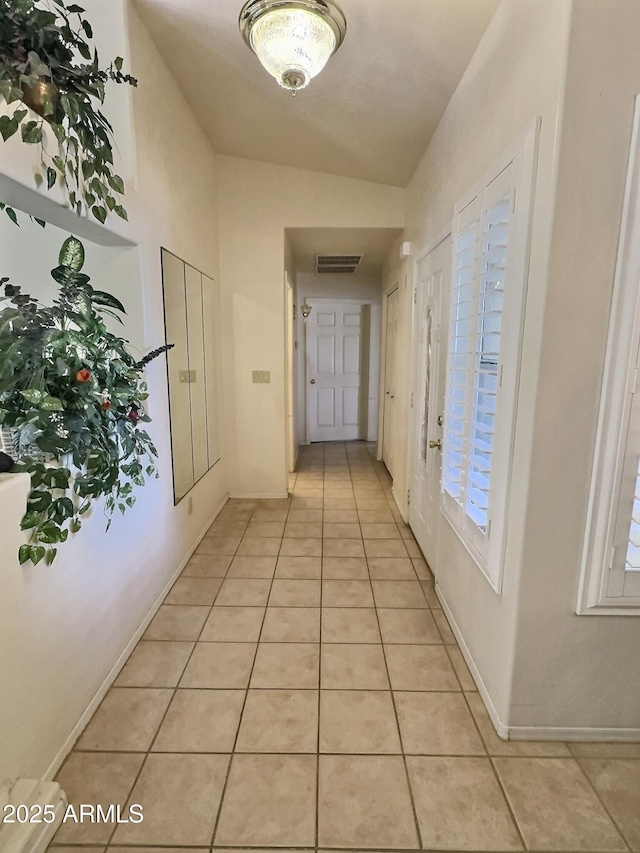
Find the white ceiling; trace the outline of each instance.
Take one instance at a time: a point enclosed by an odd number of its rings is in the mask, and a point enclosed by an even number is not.
[[[285,230],[296,262],[297,273],[315,273],[315,254],[338,255],[346,255],[359,254],[364,255],[354,275],[379,277],[382,269],[382,265],[401,229],[363,228],[340,229],[324,228],[289,228]]]
[[[500,0],[339,0],[349,24],[345,41],[321,75],[294,97],[276,84],[242,41],[236,22],[244,0],[134,0],[138,10],[192,108],[219,153],[399,186],[406,186]]]

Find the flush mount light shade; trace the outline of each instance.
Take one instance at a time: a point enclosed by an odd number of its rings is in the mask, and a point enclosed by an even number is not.
[[[346,20],[340,8],[331,0],[249,0],[242,9],[239,20],[239,27],[245,41],[255,53],[262,64],[281,86],[294,92],[307,86],[312,79],[320,73],[333,53],[338,49],[346,34]]]

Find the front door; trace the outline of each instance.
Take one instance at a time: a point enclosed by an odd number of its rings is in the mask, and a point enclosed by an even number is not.
[[[312,309],[307,321],[307,386],[309,442],[355,440],[360,438],[361,333],[362,313],[360,304],[348,302],[307,300]]]
[[[445,385],[445,359],[443,353],[443,312],[448,286],[450,263],[450,239],[447,238],[418,262],[414,306],[413,340],[418,342],[414,349],[416,360],[414,367],[413,412],[411,460],[413,471],[410,476],[411,492],[409,511],[409,523],[428,562],[435,565],[438,542],[442,456],[441,448]]]

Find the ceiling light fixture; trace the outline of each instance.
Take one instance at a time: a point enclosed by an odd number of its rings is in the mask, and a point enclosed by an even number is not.
[[[264,67],[282,87],[293,92],[306,87],[312,79],[320,73],[333,53],[340,47],[346,33],[346,20],[344,14],[333,0],[249,0],[242,8],[239,19],[239,28],[246,43],[257,56]]]

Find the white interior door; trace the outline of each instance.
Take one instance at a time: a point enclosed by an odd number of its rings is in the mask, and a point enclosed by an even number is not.
[[[413,334],[415,359],[414,370],[412,449],[410,460],[413,470],[410,474],[411,494],[409,509],[409,523],[428,562],[434,567],[438,541],[442,455],[441,449],[445,386],[445,361],[443,357],[442,341],[444,324],[443,311],[448,290],[450,263],[450,239],[447,238],[417,263]]]
[[[307,374],[308,426],[310,442],[352,440],[360,438],[361,333],[362,313],[360,304],[347,302],[308,300],[312,310],[307,321]]]
[[[384,371],[384,397],[382,457],[389,472],[393,477],[395,426],[395,414],[396,364],[398,321],[398,290],[397,288],[386,296],[385,360]]]

